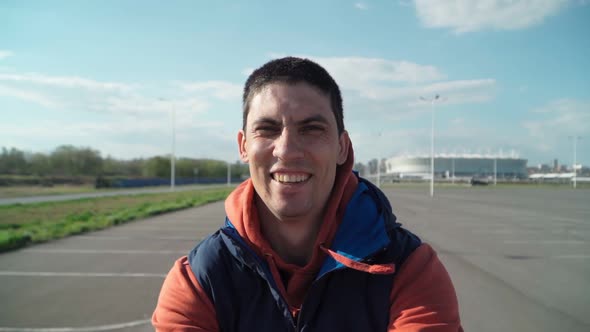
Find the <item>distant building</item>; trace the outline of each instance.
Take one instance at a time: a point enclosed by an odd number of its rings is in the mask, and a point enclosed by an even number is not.
[[[495,172],[498,178],[525,178],[528,176],[527,171],[527,160],[512,156],[508,157],[499,155],[457,154],[441,154],[434,157],[434,170],[435,178],[448,178],[452,177],[459,178],[484,177],[493,177]],[[398,156],[386,160],[386,173],[405,178],[430,178],[431,171],[430,168],[431,160],[430,156]]]
[[[552,170],[553,169],[549,166],[551,165],[543,164],[539,164],[537,167],[537,172],[551,172]]]

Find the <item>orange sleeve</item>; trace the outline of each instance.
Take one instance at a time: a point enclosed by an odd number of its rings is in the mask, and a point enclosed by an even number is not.
[[[192,271],[186,256],[177,260],[165,279],[159,296],[157,305],[152,317],[152,323],[157,331],[168,331],[215,332],[219,331],[215,309],[207,294],[198,282]]]
[[[405,332],[432,332],[463,331],[460,321],[457,297],[450,277],[436,253],[428,244],[421,244],[408,258],[397,273],[390,296],[390,321],[388,331]]]

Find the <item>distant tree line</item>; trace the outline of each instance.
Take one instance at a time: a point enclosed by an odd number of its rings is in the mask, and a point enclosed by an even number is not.
[[[168,156],[159,156],[127,160],[116,159],[110,156],[102,157],[100,151],[87,147],[77,147],[70,145],[64,145],[58,147],[49,154],[27,152],[14,148],[3,147],[0,156],[0,177],[13,176],[58,177],[110,177],[133,178],[170,178],[170,160]],[[227,162],[220,160],[207,159],[177,158],[175,162],[175,177],[180,178],[196,178],[200,179],[223,178],[227,176]],[[362,177],[377,173],[377,165],[380,164],[381,172],[385,173],[385,160],[372,159],[365,164],[359,162],[355,163],[354,168]],[[231,165],[231,178],[243,178],[249,175],[248,165],[237,161]]]
[[[3,147],[0,156],[0,176],[29,176],[44,177],[48,176],[69,177],[89,176],[94,177],[149,177],[166,178],[170,177],[170,157],[160,156],[128,160],[121,160],[110,157],[103,158],[98,150],[87,147],[77,147],[70,145],[64,145],[57,148],[48,154],[27,152],[14,148]],[[179,178],[219,178],[227,176],[227,162],[219,160],[207,159],[177,158],[175,162],[175,176]],[[231,165],[231,177],[246,177],[249,173],[247,165],[238,161]]]

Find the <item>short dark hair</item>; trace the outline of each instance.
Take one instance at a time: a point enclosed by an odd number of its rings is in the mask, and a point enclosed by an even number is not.
[[[243,129],[245,130],[251,101],[255,94],[259,93],[263,88],[270,84],[280,82],[290,84],[305,82],[315,87],[330,97],[332,111],[335,117],[339,136],[344,131],[342,98],[340,90],[336,82],[324,68],[318,64],[308,59],[293,57],[285,57],[279,59],[271,60],[253,72],[246,81],[243,93]]]

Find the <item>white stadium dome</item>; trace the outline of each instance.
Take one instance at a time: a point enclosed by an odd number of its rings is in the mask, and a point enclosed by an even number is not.
[[[434,156],[434,169],[435,177],[493,177],[495,172],[498,178],[527,178],[527,160],[512,156],[494,155],[464,154],[442,154]],[[385,160],[386,169],[386,173],[396,175],[401,178],[406,177],[411,177],[430,178],[431,170],[431,156],[399,156],[387,159]]]

